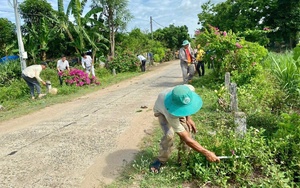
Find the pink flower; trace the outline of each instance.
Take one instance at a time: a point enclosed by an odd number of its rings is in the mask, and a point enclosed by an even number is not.
[[[225,37],[227,36],[227,32],[225,30],[223,33],[224,38]]]
[[[265,31],[269,31],[270,29],[266,27],[262,29]]]
[[[243,48],[242,47],[242,45],[238,43],[236,43],[236,47],[239,49]]]
[[[235,151],[233,150],[231,150],[232,155],[235,155]]]

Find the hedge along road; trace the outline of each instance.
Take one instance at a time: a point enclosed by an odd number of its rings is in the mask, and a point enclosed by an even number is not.
[[[134,78],[78,98],[70,102],[54,105],[25,116],[0,123],[0,188],[13,187],[96,187],[110,183],[117,177],[124,166],[133,159],[138,150],[138,145],[148,130],[153,128],[153,122],[156,120],[152,113],[153,106],[159,92],[166,88],[182,83],[180,66],[178,61],[171,61],[153,68],[144,74]],[[149,107],[143,110],[141,106]]]

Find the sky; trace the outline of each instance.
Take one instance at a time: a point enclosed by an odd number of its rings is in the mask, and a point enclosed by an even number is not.
[[[197,14],[201,13],[201,5],[209,0],[128,0],[128,8],[133,16],[133,19],[128,23],[127,30],[129,32],[135,28],[139,28],[145,32],[150,32],[150,17],[151,15],[153,20],[152,25],[153,31],[154,31],[160,28],[167,27],[171,24],[173,24],[176,26],[181,26],[185,25],[188,27],[190,35],[193,35],[195,30],[199,28]],[[0,18],[6,18],[15,23],[15,19],[13,7],[13,0],[0,0]],[[46,0],[51,4],[53,9],[57,10],[57,0]],[[212,3],[224,2],[226,0],[212,0]],[[85,13],[90,6],[90,1],[86,4]],[[66,8],[70,0],[64,0],[65,8]],[[19,3],[23,2],[23,0],[18,0]]]

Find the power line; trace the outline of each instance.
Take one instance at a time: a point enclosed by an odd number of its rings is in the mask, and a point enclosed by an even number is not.
[[[158,25],[164,28],[166,26],[164,26],[160,24],[156,21],[153,19],[151,20],[153,21]]]
[[[15,13],[12,11],[0,10],[0,12],[9,13]]]

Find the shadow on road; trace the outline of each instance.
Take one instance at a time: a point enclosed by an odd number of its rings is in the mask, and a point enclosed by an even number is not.
[[[109,154],[106,158],[106,165],[104,168],[102,176],[109,179],[114,179],[118,176],[119,176],[126,166],[127,165],[133,160],[134,160],[135,156],[139,151],[134,149],[128,149],[124,150],[119,150],[115,152]]]

